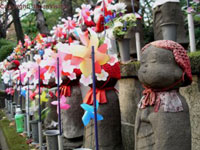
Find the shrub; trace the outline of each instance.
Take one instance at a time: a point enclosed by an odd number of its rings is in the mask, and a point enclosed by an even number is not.
[[[8,56],[12,53],[13,50],[16,45],[16,43],[5,39],[0,39],[0,61],[2,61]]]

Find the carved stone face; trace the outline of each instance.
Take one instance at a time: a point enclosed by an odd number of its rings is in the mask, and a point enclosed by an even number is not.
[[[170,86],[182,77],[183,72],[182,70],[175,61],[172,51],[160,48],[155,47],[151,45],[147,48],[144,51],[141,56],[141,63],[140,68],[138,72],[138,76],[140,81],[141,82],[146,86],[154,89],[165,88],[166,88]]]

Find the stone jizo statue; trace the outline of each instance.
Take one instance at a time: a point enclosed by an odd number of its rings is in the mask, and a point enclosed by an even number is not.
[[[192,81],[192,77],[191,73],[190,62],[185,50],[181,45],[175,42],[168,40],[159,40],[151,43],[145,46],[142,50],[141,61],[141,65],[138,74],[139,79],[145,88],[143,92],[143,96],[140,101],[138,105],[138,109],[136,117],[135,128],[135,150],[191,150],[191,134],[189,113],[189,109],[184,97],[181,96],[179,92],[179,87],[189,85]]]

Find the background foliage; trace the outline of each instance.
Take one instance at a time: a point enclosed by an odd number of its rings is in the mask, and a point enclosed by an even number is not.
[[[16,45],[16,43],[12,41],[9,41],[5,39],[0,39],[0,61],[3,61],[6,57],[10,55],[10,54],[13,50]]]

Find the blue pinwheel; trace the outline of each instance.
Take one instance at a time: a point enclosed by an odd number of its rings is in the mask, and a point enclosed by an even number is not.
[[[43,56],[44,54],[44,50],[40,49],[38,52],[40,56]]]
[[[22,89],[21,91],[21,95],[25,97],[26,97],[26,90]]]
[[[84,126],[87,126],[92,118],[93,120],[94,118],[94,107],[90,105],[84,103],[80,105],[82,106],[81,107],[85,110],[85,112],[82,118],[82,119]],[[99,114],[97,114],[97,119],[98,121],[103,120],[103,116]],[[96,109],[98,109],[99,105],[98,100],[96,103]]]

